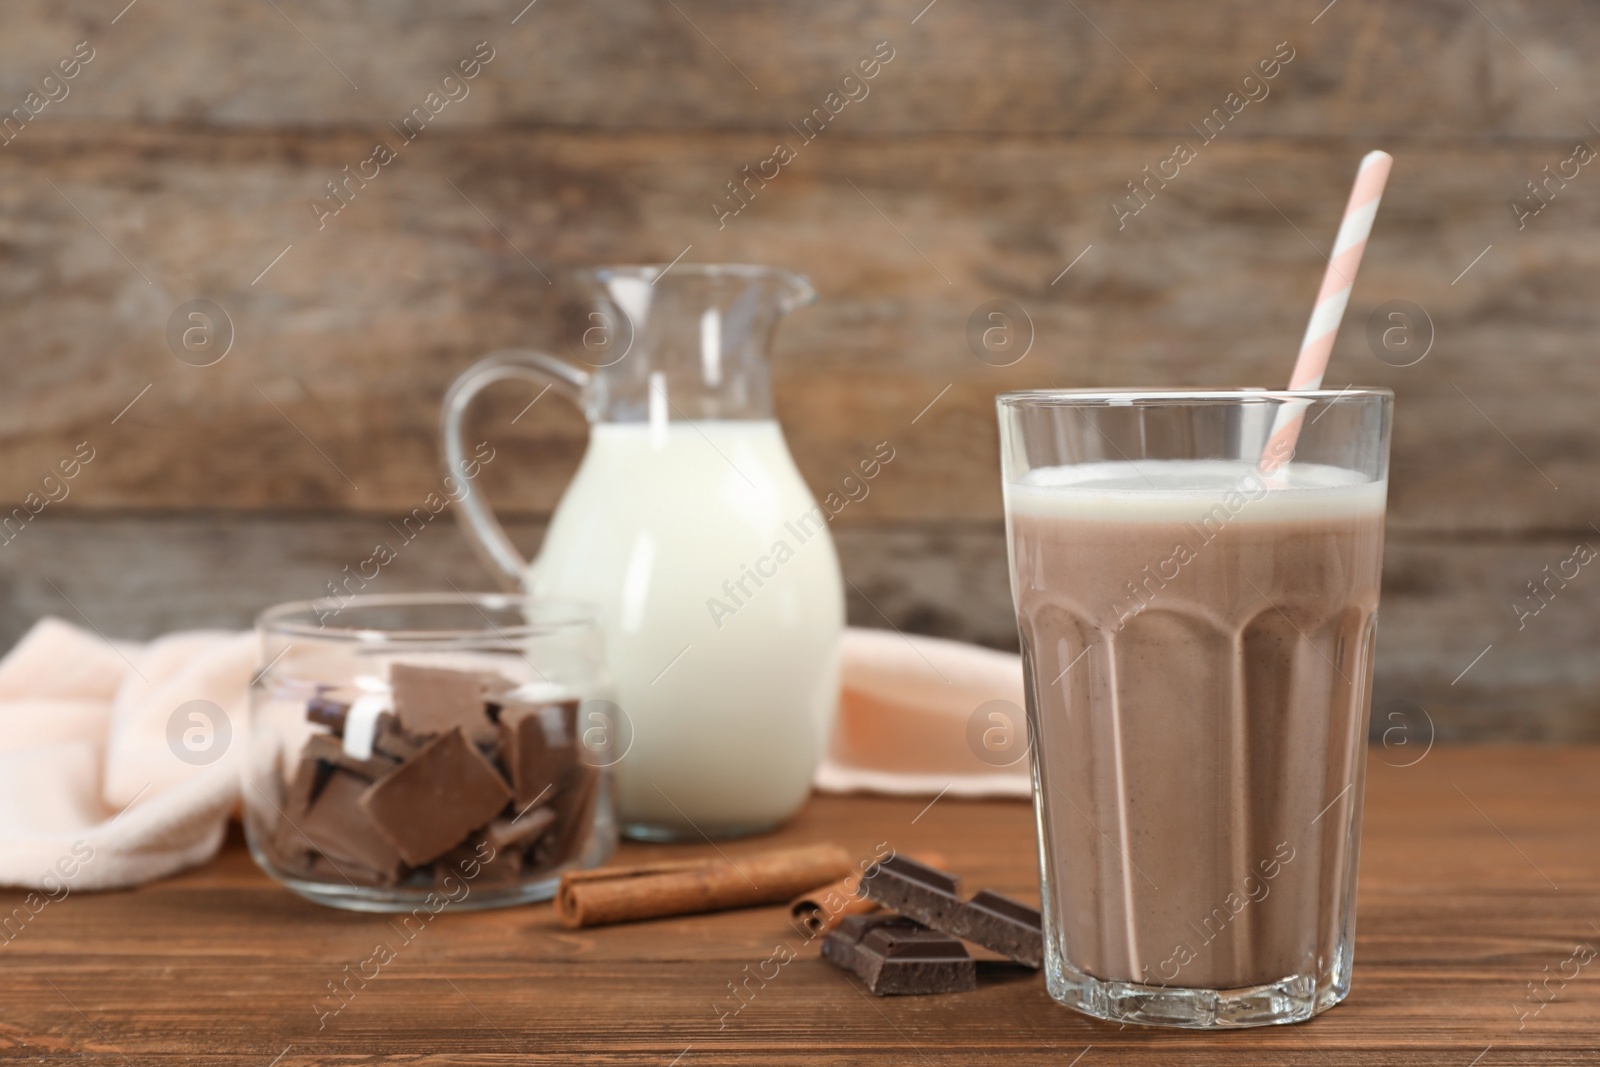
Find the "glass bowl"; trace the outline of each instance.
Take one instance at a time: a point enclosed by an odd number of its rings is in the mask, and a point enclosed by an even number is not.
[[[262,666],[251,686],[249,745],[242,786],[244,823],[251,854],[264,871],[290,889],[322,904],[365,911],[496,907],[551,898],[563,871],[601,864],[617,842],[609,769],[626,750],[619,710],[612,701],[597,616],[588,605],[505,594],[438,593],[336,597],[279,605],[258,617]]]

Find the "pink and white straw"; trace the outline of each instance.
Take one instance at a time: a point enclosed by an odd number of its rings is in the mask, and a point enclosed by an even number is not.
[[[1288,387],[1292,391],[1316,390],[1320,388],[1393,162],[1388,152],[1370,151],[1362,160],[1335,240],[1335,245],[1301,344]],[[1307,401],[1281,405],[1259,465],[1263,472],[1271,473],[1288,460],[1297,441]]]

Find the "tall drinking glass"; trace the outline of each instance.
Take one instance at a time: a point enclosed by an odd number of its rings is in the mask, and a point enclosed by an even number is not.
[[[1041,858],[1047,985],[1055,1000],[1111,1020],[1204,1028],[1302,1021],[1340,1001],[1350,989],[1358,844],[1383,539],[1392,394],[1385,389],[1336,391],[1037,391],[998,397],[1005,504],[1013,590],[1024,658]],[[1293,458],[1265,474],[1258,462],[1274,428],[1296,418],[1301,428]]]

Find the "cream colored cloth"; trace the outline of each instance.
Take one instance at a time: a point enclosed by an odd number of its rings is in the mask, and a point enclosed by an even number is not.
[[[823,791],[966,796],[1031,796],[1021,657],[953,641],[883,631],[851,628],[846,633],[841,652],[841,701],[829,748],[815,776],[815,785]]]
[[[258,655],[254,635],[211,631],[176,633],[147,644],[109,641],[58,619],[41,620],[0,663],[0,884],[60,891],[130,886],[207,862],[219,847],[236,800],[248,729],[247,698]],[[980,756],[982,732],[1019,725],[1022,685],[1019,657],[949,641],[851,628],[842,643],[842,703],[832,742],[815,778],[818,789],[835,792],[1028,796],[1027,760],[1000,767]],[[216,760],[201,763],[197,755],[219,750]]]
[[[257,656],[254,635],[219,632],[180,632],[146,644],[112,642],[54,618],[39,622],[0,663],[0,884],[61,891],[129,886],[206,862],[218,850],[238,794],[238,772],[246,739],[246,696]],[[198,762],[212,751],[221,752],[213,761]]]

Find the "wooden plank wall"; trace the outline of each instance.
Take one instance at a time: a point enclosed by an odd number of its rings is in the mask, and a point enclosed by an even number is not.
[[[837,526],[857,621],[1014,646],[999,520],[992,394],[1025,386],[1272,384],[1285,378],[1356,161],[1370,147],[1392,150],[1398,163],[1328,380],[1395,388],[1398,410],[1375,729],[1433,730],[1439,737],[1600,737],[1600,578],[1585,570],[1521,628],[1513,604],[1580,542],[1600,543],[1600,363],[1593,358],[1600,181],[1577,146],[1600,145],[1592,4],[1177,1],[779,2],[604,0],[203,3],[197,0],[17,0],[0,11],[0,107],[13,116],[0,159],[0,500],[19,501],[83,441],[95,457],[0,555],[0,641],[54,612],[133,638],[184,625],[242,625],[262,603],[315,594],[434,486],[436,402],[452,377],[489,347],[554,342],[552,275],[583,263],[773,261],[809,274],[821,297],[779,331],[777,402],[798,461],[814,487],[835,481],[878,440],[892,440],[899,458]],[[483,406],[482,431],[501,451],[485,478],[530,547],[583,447],[582,421],[551,403],[510,424],[533,394],[510,385]],[[385,576],[393,588],[488,581],[454,529],[440,528]],[[226,308],[234,341],[225,359],[202,368],[176,359],[166,334],[176,308],[195,298]],[[1031,320],[1032,348],[1009,368],[975,358],[967,318],[990,299],[1013,300]],[[396,155],[332,217],[311,205],[382,140]],[[781,143],[797,156],[735,216],[724,187]],[[1412,349],[1387,350],[1370,326],[1394,300],[1422,309]],[[1128,190],[1183,142],[1195,157],[1137,201]],[[845,89],[855,96],[811,142],[790,127]],[[412,142],[390,124],[464,85]],[[892,56],[864,86],[842,80],[873,53]],[[477,55],[478,76],[453,88],[442,79]]]

